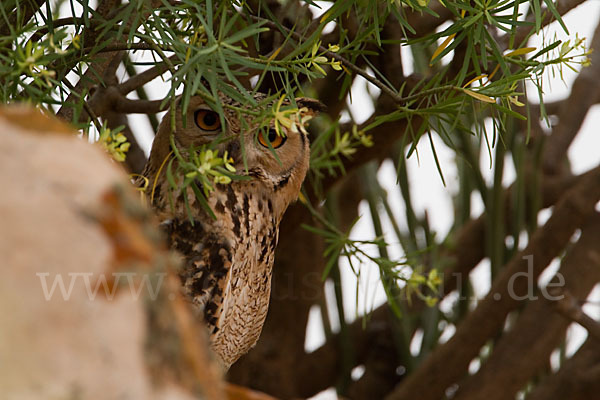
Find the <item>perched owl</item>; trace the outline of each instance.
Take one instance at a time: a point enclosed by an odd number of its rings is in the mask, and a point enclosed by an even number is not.
[[[235,180],[229,184],[217,184],[208,197],[208,203],[217,218],[212,218],[200,204],[192,190],[173,190],[166,177],[164,165],[171,152],[169,136],[172,109],[164,117],[154,141],[149,159],[143,174],[148,184],[147,194],[166,232],[171,246],[184,256],[184,267],[181,273],[184,292],[202,315],[209,329],[213,348],[226,369],[257,342],[265,320],[269,302],[271,277],[280,221],[288,205],[297,198],[309,165],[309,142],[302,124],[319,111],[321,104],[316,101],[302,98],[295,100],[300,110],[296,117],[297,125],[291,129],[281,127],[285,135],[278,135],[274,127],[260,131],[249,117],[242,121],[237,113],[224,106],[225,140],[217,146],[222,155],[226,152],[233,159],[237,174],[249,176],[248,180]],[[200,96],[193,96],[190,101],[185,118],[179,104],[176,108],[174,142],[180,152],[185,155],[190,146],[200,146],[215,140],[222,132],[220,115],[211,109]],[[221,94],[221,102],[238,107],[245,107]],[[189,209],[185,205],[184,196],[187,196]],[[246,162],[244,166],[242,148]],[[193,224],[189,214],[191,209]]]

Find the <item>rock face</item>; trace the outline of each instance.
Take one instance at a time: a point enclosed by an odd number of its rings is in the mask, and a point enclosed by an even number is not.
[[[171,260],[129,184],[128,176],[102,150],[76,137],[66,126],[30,108],[0,108],[0,273],[0,396],[4,399],[172,399],[221,398],[219,374],[209,359],[195,320],[179,294]]]

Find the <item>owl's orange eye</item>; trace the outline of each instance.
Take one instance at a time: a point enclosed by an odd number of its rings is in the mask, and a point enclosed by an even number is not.
[[[215,131],[221,129],[221,123],[219,114],[210,110],[200,109],[195,111],[194,116],[194,120],[197,126],[201,129],[207,131]]]
[[[267,148],[272,147],[274,150],[280,147],[286,142],[287,138],[278,134],[276,130],[272,128],[270,128],[267,133],[261,131],[258,135],[258,140],[261,145]]]

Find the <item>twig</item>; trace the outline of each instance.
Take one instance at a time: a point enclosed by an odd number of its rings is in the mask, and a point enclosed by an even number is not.
[[[122,94],[126,94],[138,88],[151,81],[157,77],[161,75],[169,69],[169,66],[164,61],[144,71],[131,77],[131,78],[117,86],[119,90]],[[177,55],[174,55],[168,58],[171,62],[175,62],[177,59]]]
[[[119,43],[108,45],[97,50],[97,46],[92,46],[83,48],[82,52],[85,53],[95,52],[95,54],[100,53],[121,51],[132,50],[146,50],[155,51],[157,47],[165,51],[173,51],[164,46],[152,45],[147,43],[139,42],[134,43],[130,43],[122,42],[124,43]]]
[[[85,99],[83,99],[81,93],[77,92],[75,87],[64,77],[63,83],[70,89],[71,93],[82,99],[83,108],[84,108],[90,117],[98,132],[102,132],[102,125],[94,112]]]
[[[110,62],[111,56],[108,61],[96,62],[90,64],[87,70],[76,84],[75,87],[75,91],[82,91],[93,85],[95,81],[93,78],[95,69],[102,69]],[[71,92],[57,113],[58,117],[71,123],[73,116],[73,109],[68,105],[76,94]],[[105,17],[116,11],[117,0],[105,0],[98,4],[97,15]],[[97,33],[93,30],[89,29],[84,29],[84,37],[92,43],[96,42]],[[60,77],[66,76],[67,72],[73,67],[68,67],[57,75]]]
[[[401,103],[405,101],[404,99],[382,82],[369,74],[363,69],[362,69],[342,56],[329,50],[323,46],[319,46],[319,50],[339,62],[347,68],[359,75],[377,87],[396,101],[396,102]],[[301,42],[306,39],[296,32],[277,24],[267,19],[261,17],[250,15],[250,18],[258,22],[262,22],[267,26],[273,29],[278,29],[282,28],[299,42]]]
[[[47,0],[33,0],[29,1],[25,1],[21,2],[19,6],[23,8],[19,14],[14,8],[8,17],[8,21],[1,16],[0,17],[0,36],[6,36],[10,34],[12,29],[17,21],[17,16],[20,15],[25,16],[22,18],[24,24],[27,24],[31,18],[44,4]]]
[[[392,98],[398,103],[404,103],[427,95],[445,91],[449,89],[455,89],[455,86],[445,86],[431,89],[425,92],[405,97],[400,96],[386,85],[342,56],[327,49],[322,46],[318,46],[320,50],[352,71],[361,76],[384,92]],[[97,50],[97,53],[132,50],[171,51],[168,47],[150,43],[116,43],[118,44],[109,45]],[[84,52],[88,53],[95,49],[95,47],[88,47],[83,49]],[[295,38],[302,38],[302,36],[294,32],[290,32]],[[276,27],[277,25],[273,23],[271,24]],[[260,17],[252,17],[261,19]],[[268,23],[265,25],[272,25]]]
[[[600,71],[600,52],[594,52],[591,56],[591,66],[585,68],[580,72],[575,81],[568,99],[562,106],[559,112],[559,123],[553,131],[552,135],[549,137],[545,147],[542,161],[545,172],[550,173],[555,173],[559,172],[571,144],[579,131],[579,128],[583,123],[585,116],[590,108],[596,101],[600,95],[600,85],[597,78]],[[600,23],[596,28],[591,45],[592,48],[600,48]]]
[[[125,55],[125,52],[118,52],[111,60],[104,70],[103,73],[103,78],[104,84],[109,85],[116,85],[118,81],[116,75],[118,68],[122,61]]]
[[[563,0],[555,2],[558,13],[562,16],[567,14],[571,10],[585,2],[585,0]],[[530,25],[523,25],[517,29],[517,32],[515,36],[515,45],[519,45],[530,37],[532,30]],[[541,27],[545,27],[555,20],[551,12],[545,6],[541,11],[542,16]],[[533,13],[527,18],[527,22],[533,23],[535,20]],[[508,42],[509,37],[508,33],[504,38]]]
[[[567,290],[561,290],[555,287],[551,294],[558,296],[562,296],[562,298],[556,302],[555,310],[568,319],[577,323],[583,327],[588,331],[589,335],[600,341],[600,322],[592,318],[583,311],[577,299]]]
[[[134,66],[128,54],[124,60],[124,64],[128,77],[131,78],[135,77],[137,75],[137,71]],[[143,84],[135,89],[135,92],[140,100],[150,100]],[[149,121],[152,126],[152,131],[157,133],[159,124],[156,114],[147,114]],[[116,89],[120,90],[119,85]],[[163,65],[167,64],[161,63]]]
[[[164,111],[169,107],[169,103],[162,100],[137,100],[129,99],[122,95],[113,97],[115,101],[114,105],[115,109],[120,113],[139,113],[143,114],[156,113]]]
[[[84,25],[84,18],[78,17],[67,17],[65,18],[60,18],[52,21],[52,27],[56,28],[69,25]],[[49,33],[49,29],[48,26],[42,26],[39,30],[35,31],[29,40],[33,42],[37,41],[45,35]],[[91,19],[90,23],[98,24],[98,21],[92,20]]]

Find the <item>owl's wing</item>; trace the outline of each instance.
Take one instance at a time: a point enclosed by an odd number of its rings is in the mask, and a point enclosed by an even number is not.
[[[180,274],[182,281],[184,292],[204,315],[204,319],[213,334],[216,330],[216,325],[222,309],[225,289],[231,268],[232,258],[232,253],[230,245],[214,234],[206,231],[202,222],[197,221],[193,223],[189,220],[172,219],[161,223],[168,236],[169,246],[177,251],[185,258]]]

